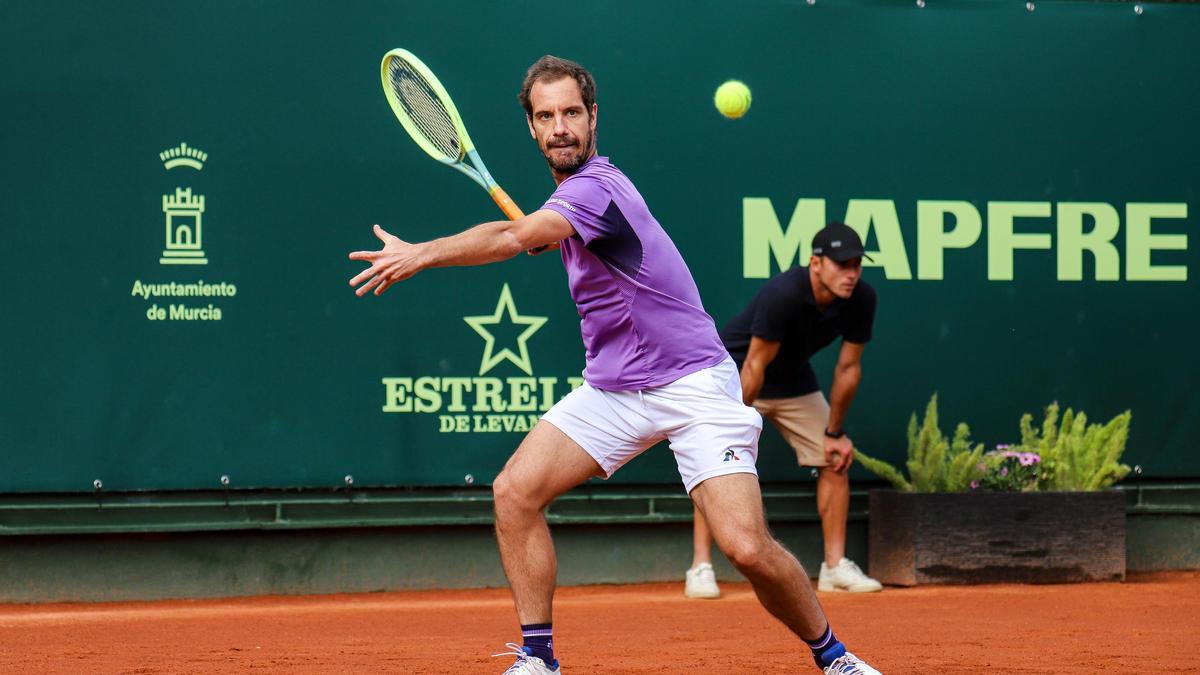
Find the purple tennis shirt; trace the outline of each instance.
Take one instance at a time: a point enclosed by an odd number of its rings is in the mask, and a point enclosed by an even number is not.
[[[722,362],[728,355],[718,335],[713,319],[704,310],[695,282],[683,258],[629,179],[603,156],[590,158],[576,173],[564,180],[543,207],[561,214],[573,225],[576,235],[561,241],[561,255],[568,275],[569,289],[579,311],[586,361],[584,380],[597,389],[621,391],[646,389],[668,384],[686,375]]]

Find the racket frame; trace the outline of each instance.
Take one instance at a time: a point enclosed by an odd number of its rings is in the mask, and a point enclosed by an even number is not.
[[[439,162],[458,170],[482,187],[509,219],[514,220],[525,215],[493,178],[476,150],[457,109],[447,91],[438,79],[422,61],[409,51],[401,48],[395,48],[386,53],[381,62],[381,83],[388,103],[398,120],[411,137],[426,153]],[[450,158],[429,142],[398,99],[393,90],[389,64],[395,58],[407,63],[425,79],[446,111],[455,129],[460,144],[460,155],[456,158]]]

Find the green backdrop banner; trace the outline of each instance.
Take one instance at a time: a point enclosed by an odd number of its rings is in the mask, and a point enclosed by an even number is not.
[[[859,447],[890,460],[903,457],[906,418],[939,391],[944,428],[962,419],[988,444],[1016,441],[1018,417],[1056,400],[1102,419],[1133,409],[1128,461],[1162,477],[1200,477],[1200,358],[1191,344],[1196,331],[1200,148],[1194,115],[1200,104],[1200,7],[1117,3],[938,1],[688,1],[543,4],[439,2],[6,2],[0,8],[3,179],[0,364],[0,492],[20,492],[120,490],[212,489],[225,474],[233,487],[330,487],[352,474],[359,486],[489,483],[539,413],[571,389],[584,365],[577,318],[558,256],[523,257],[489,267],[428,271],[378,297],[356,298],[346,282],[362,267],[345,254],[375,246],[373,222],[408,240],[426,240],[500,215],[482,190],[424,155],[397,124],[380,90],[378,67],[385,50],[402,45],[422,57],[449,88],[491,172],[526,211],[538,208],[554,187],[515,98],[525,67],[547,52],[588,65],[599,82],[599,148],[634,180],[693,268],[708,311],[723,325],[771,275],[807,259],[810,234],[826,220],[844,219],[864,233],[876,262],[864,275],[880,294],[875,339],[865,351],[865,378],[846,424]],[[669,450],[660,446],[622,470],[615,481],[678,482]],[[753,108],[739,121],[723,119],[712,106],[713,90],[731,77],[753,88]],[[760,466],[765,481],[805,478],[775,432],[767,431]],[[817,371],[828,388],[833,352],[820,356]]]

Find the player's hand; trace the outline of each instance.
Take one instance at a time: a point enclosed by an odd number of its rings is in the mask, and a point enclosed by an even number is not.
[[[848,470],[853,461],[854,449],[851,439],[847,436],[835,439],[825,436],[824,441],[824,452],[827,465],[835,472],[842,473]]]
[[[557,250],[560,246],[559,242],[552,242],[554,243],[547,244],[533,248],[528,249],[526,253],[531,256],[535,256],[550,251]]]
[[[349,254],[349,259],[369,262],[371,266],[361,272],[349,281],[350,286],[357,287],[356,294],[360,297],[373,289],[376,296],[380,295],[393,284],[411,277],[423,268],[419,258],[419,247],[404,241],[388,233],[376,224],[373,228],[374,233],[383,243],[383,247],[378,251],[357,251]]]

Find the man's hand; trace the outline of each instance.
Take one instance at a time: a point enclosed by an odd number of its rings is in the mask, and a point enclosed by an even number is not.
[[[373,289],[376,296],[380,295],[392,284],[407,279],[423,269],[419,256],[419,246],[404,241],[388,233],[376,224],[373,228],[374,233],[383,243],[383,247],[378,251],[357,251],[349,254],[349,259],[366,261],[371,265],[348,282],[353,287],[358,287],[355,292],[360,297]]]
[[[838,473],[843,473],[849,468],[853,460],[854,450],[852,442],[847,435],[840,438],[832,438],[824,436],[824,453],[827,464],[832,470]]]

